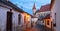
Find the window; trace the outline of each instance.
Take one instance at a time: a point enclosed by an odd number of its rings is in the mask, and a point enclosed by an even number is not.
[[[24,16],[24,20],[26,21],[26,16]]]
[[[18,18],[18,24],[20,24],[21,20],[21,15],[19,13]]]
[[[49,25],[49,19],[47,22],[47,25]]]
[[[46,13],[44,13],[44,16],[46,16]]]
[[[55,23],[53,24],[55,28],[56,26],[56,12],[55,15]]]
[[[54,25],[54,27],[56,27],[56,23],[52,25]]]

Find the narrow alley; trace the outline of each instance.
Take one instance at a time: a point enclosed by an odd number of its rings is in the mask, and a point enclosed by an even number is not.
[[[56,29],[56,27],[59,28],[60,26],[59,26],[59,23],[57,22],[58,25],[56,26],[56,19],[57,21],[60,21],[57,19],[58,18],[58,16],[56,16],[56,13],[54,12],[53,9],[55,10],[55,5],[53,6],[54,0],[0,0],[0,31],[55,31],[60,29]],[[56,6],[58,8],[57,6]],[[56,4],[56,3],[55,3]],[[52,7],[53,6],[53,7]],[[57,27],[58,26],[58,27]]]

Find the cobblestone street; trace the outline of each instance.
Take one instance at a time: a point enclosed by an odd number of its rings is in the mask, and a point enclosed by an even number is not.
[[[40,29],[36,28],[31,28],[29,29],[24,30],[26,31],[40,31]]]
[[[41,25],[36,25],[35,27],[27,28],[23,31],[51,31],[51,29],[46,28],[48,27],[44,27]]]

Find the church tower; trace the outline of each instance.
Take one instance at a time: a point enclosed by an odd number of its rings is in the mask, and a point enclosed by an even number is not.
[[[32,9],[33,11],[33,16],[35,14],[36,10],[35,2]]]

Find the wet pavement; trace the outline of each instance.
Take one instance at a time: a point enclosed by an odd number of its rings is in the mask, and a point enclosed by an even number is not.
[[[35,27],[27,28],[23,31],[51,31],[51,29],[49,29],[41,25],[37,24],[36,25]]]
[[[36,28],[40,29],[40,31],[50,31],[52,30],[42,25],[38,24],[37,23]]]
[[[40,31],[40,29],[36,28],[31,28],[29,29],[24,30],[26,31]]]

